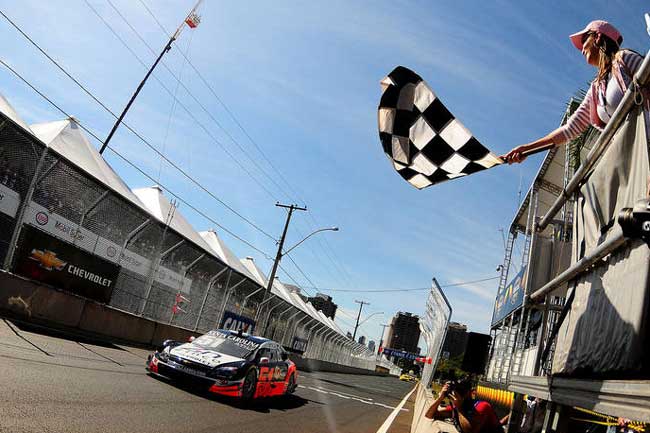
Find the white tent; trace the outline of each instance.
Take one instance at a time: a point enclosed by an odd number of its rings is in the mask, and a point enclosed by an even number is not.
[[[133,193],[126,184],[108,164],[99,153],[97,149],[91,144],[82,130],[73,118],[63,120],[31,125],[30,129],[37,138],[50,148],[65,158],[92,177],[141,209],[147,210],[143,203]]]
[[[231,250],[227,246],[214,230],[201,231],[199,234],[204,241],[215,255],[226,264],[241,274],[252,280],[257,282],[257,278],[252,274],[242,264]]]
[[[201,235],[197,232],[193,228],[180,212],[178,208],[172,210],[172,204],[164,195],[161,188],[157,186],[135,189],[132,191],[142,202],[151,215],[161,222],[166,223],[175,231],[201,248],[206,252],[211,253],[212,251],[210,247],[204,240]],[[172,221],[168,221],[170,215]]]
[[[30,128],[27,123],[22,120],[13,107],[4,96],[0,93],[0,112],[27,131],[32,132]]]

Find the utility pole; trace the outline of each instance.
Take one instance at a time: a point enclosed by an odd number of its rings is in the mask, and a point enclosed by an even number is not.
[[[390,324],[383,324],[379,325],[382,326],[382,331],[379,342],[380,341],[378,349],[378,351],[381,347],[383,350],[383,337],[385,332],[385,328],[390,326]]]
[[[129,101],[113,126],[102,146],[99,151],[100,155],[104,152],[120,124],[148,79],[165,54],[170,50],[173,42],[179,37],[182,30],[186,24],[191,28],[195,28],[200,21],[200,18],[196,12],[202,0],[198,0],[195,5],[184,20],[179,26],[175,32],[170,38],[165,46],[137,88]]]
[[[268,282],[266,289],[264,293],[263,302],[265,301],[267,297],[271,292],[272,287],[280,261],[283,255],[283,249],[286,236],[292,215],[294,210],[307,211],[307,207],[300,207],[293,204],[289,205],[285,205],[278,202],[274,206],[289,209],[283,232],[280,239],[278,243],[278,248],[275,260],[274,261],[271,273],[269,277]]]
[[[358,315],[357,317],[355,326],[352,339],[354,341],[356,337],[356,335],[357,329],[359,325],[359,321],[363,305],[370,305],[370,303],[368,302],[363,301],[355,300],[355,304],[356,303],[360,304]]]

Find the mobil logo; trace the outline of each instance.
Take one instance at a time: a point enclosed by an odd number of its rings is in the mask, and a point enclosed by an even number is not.
[[[44,212],[38,212],[35,216],[35,220],[37,223],[38,224],[42,226],[48,224],[49,220],[49,219],[48,215]]]

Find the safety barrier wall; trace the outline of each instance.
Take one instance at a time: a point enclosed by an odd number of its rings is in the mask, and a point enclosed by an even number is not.
[[[307,346],[313,358],[374,371],[376,364],[374,355],[364,347],[347,339],[330,325],[306,313],[305,309],[276,296],[261,309],[264,293],[260,284],[222,261],[217,255],[172,228],[175,209],[171,204],[163,221],[156,217],[125,187],[130,196],[105,185],[4,115],[0,113],[0,262],[6,270],[56,286],[127,313],[189,332],[203,332],[220,326],[227,312],[263,325],[254,333],[279,340],[287,347],[291,347],[296,336],[309,340]],[[74,257],[75,275],[62,275],[65,263],[57,255],[64,251],[68,257]],[[271,305],[288,313],[283,317],[270,313]],[[59,318],[64,322],[68,320],[62,312]],[[85,286],[77,280],[87,278]]]

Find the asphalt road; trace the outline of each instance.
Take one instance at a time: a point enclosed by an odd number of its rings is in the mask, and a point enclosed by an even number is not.
[[[127,432],[232,433],[245,432],[374,433],[413,386],[395,378],[327,373],[300,373],[298,388],[294,396],[268,399],[245,408],[234,400],[215,397],[189,389],[184,389],[146,374],[144,364],[148,351],[131,347],[100,344],[56,337],[22,329],[11,322],[0,319],[0,433],[46,432]]]

